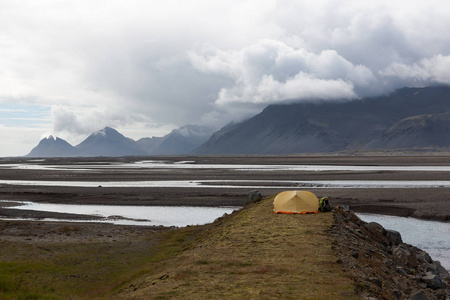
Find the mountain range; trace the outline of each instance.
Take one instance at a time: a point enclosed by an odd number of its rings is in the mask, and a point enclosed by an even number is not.
[[[239,124],[231,124],[214,133],[210,139],[195,150],[192,154],[280,154],[303,153],[332,152],[348,150],[391,149],[404,149],[434,147],[450,147],[450,87],[442,86],[423,88],[405,88],[397,90],[389,95],[349,101],[315,102],[270,105],[259,114]]]
[[[191,152],[193,150],[208,139],[211,135],[212,131],[209,127],[194,125],[187,125],[175,130],[163,137],[143,138],[137,141],[124,136],[115,129],[108,127],[93,133],[87,137],[84,141],[74,147],[64,140],[56,137],[50,136],[41,140],[37,146],[33,148],[27,157],[62,157],[85,156],[85,157],[108,156],[114,157],[123,156],[168,155],[179,155]]]
[[[316,101],[270,105],[260,113],[249,119],[239,123],[231,123],[213,133],[211,128],[195,125],[188,125],[175,130],[163,137],[143,138],[135,141],[122,135],[114,129],[107,127],[92,134],[78,146],[72,146],[63,139],[51,137],[43,139],[27,156],[34,157],[101,156],[177,155],[190,154],[200,155],[217,154],[281,154],[304,153],[326,153],[351,150],[392,149],[404,149],[438,147],[450,147],[450,87],[443,86],[420,88],[402,88],[388,95],[369,98],[328,102]]]

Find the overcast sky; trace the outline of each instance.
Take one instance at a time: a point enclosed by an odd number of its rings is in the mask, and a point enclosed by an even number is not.
[[[175,128],[188,124],[207,124],[219,127],[231,121],[238,121],[258,113],[267,105],[294,99],[305,101],[312,99],[328,100],[359,98],[389,92],[402,86],[423,86],[431,84],[450,84],[450,2],[443,0],[413,1],[390,0],[354,1],[317,0],[313,1],[179,0],[150,1],[146,0],[82,0],[72,1],[0,0],[0,156],[26,155],[45,135],[54,134],[75,145],[93,131],[109,126],[134,139],[150,136],[163,136]]]

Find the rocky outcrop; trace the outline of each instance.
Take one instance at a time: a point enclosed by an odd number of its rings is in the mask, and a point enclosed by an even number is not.
[[[330,229],[335,241],[333,246],[345,270],[355,279],[357,291],[366,299],[450,299],[450,274],[441,265],[438,261],[434,261],[426,252],[411,245],[402,242],[399,232],[384,229],[380,224],[364,222],[346,207],[338,207],[333,210],[335,217],[335,225]]]

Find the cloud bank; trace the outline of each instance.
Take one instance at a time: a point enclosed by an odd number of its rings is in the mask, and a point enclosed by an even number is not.
[[[432,0],[423,2],[375,0],[370,2],[325,0],[314,1],[234,0],[223,2],[200,0],[177,1],[169,0],[163,2],[138,0],[121,1],[83,0],[74,2],[36,1],[21,0],[0,2],[0,106],[14,104],[47,107],[52,121],[46,130],[56,135],[75,138],[107,126],[128,129],[132,137],[163,135],[169,130],[187,124],[200,123],[218,126],[253,115],[269,104],[290,101],[332,101],[378,95],[405,86],[423,86],[433,84],[450,84],[450,3],[442,0]]]

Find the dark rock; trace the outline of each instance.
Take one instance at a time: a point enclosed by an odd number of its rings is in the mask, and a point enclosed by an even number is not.
[[[376,277],[371,277],[367,279],[369,280],[368,281],[372,283],[380,288],[382,287],[382,281]]]
[[[406,261],[408,266],[415,268],[419,265],[418,262],[417,258],[416,257],[416,253],[412,252],[414,253],[412,253],[407,257],[407,261]]]
[[[255,190],[249,193],[249,197],[252,202],[259,202],[263,198],[261,193],[259,191]]]
[[[422,277],[422,281],[426,283],[427,287],[434,289],[439,289],[444,287],[443,283],[438,275],[436,275],[430,272],[428,272],[427,271],[426,276]]]
[[[417,252],[416,257],[417,255],[417,260],[421,263],[432,263],[432,260],[429,254],[424,251],[421,250]]]
[[[395,300],[396,299],[400,299],[402,295],[402,293],[398,290],[394,290],[393,289],[392,294]]]
[[[407,258],[407,257],[411,255],[411,252],[403,245],[398,245],[398,246],[393,248],[393,254],[401,259],[406,262]]]
[[[411,298],[409,299],[414,300],[429,300],[423,293],[419,291],[415,291],[415,293],[414,291],[412,295],[411,293]]]
[[[439,261],[434,261],[434,265],[435,263],[437,267],[437,270],[441,276],[441,277],[448,278],[450,283],[450,273],[443,267]]]
[[[385,229],[379,224],[375,222],[372,222],[365,224],[361,229],[364,234],[373,240],[383,244],[387,246],[387,240],[385,236]]]
[[[392,230],[386,230],[386,238],[389,246],[396,246],[402,243],[403,243],[401,235],[399,232]]]
[[[410,274],[408,271],[409,270],[403,267],[397,267],[396,269],[399,274],[406,276]]]
[[[402,243],[400,234],[384,229],[380,224],[374,223],[359,222],[352,211],[344,211],[339,208],[335,208],[335,222],[330,231],[334,239],[333,248],[338,257],[343,269],[351,275],[355,280],[359,295],[366,299],[370,297],[377,299],[435,299],[450,300],[450,291],[447,287],[447,281],[450,282],[450,275],[437,261],[433,261],[426,252],[411,245]]]

